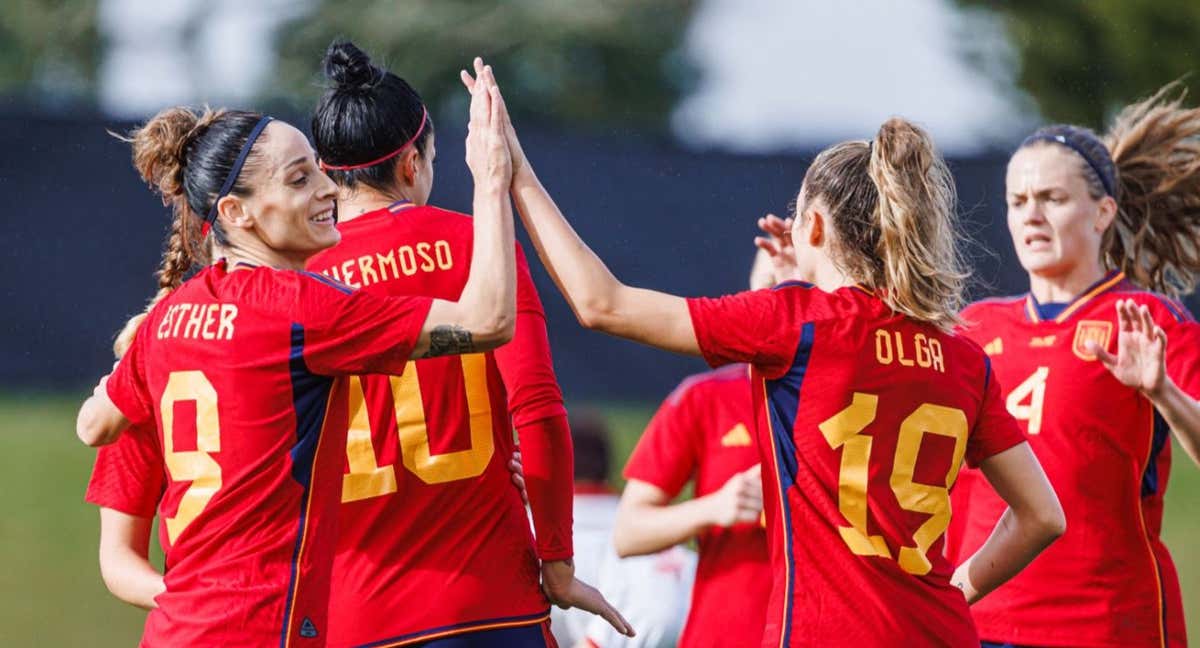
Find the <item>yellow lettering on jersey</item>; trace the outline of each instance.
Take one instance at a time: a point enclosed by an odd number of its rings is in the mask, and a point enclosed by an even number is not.
[[[343,276],[343,284],[357,288],[363,287],[357,283],[354,278],[355,263],[356,259],[348,259],[341,264],[341,275]]]
[[[1003,353],[1003,341],[1001,337],[997,337],[986,344],[983,349],[986,355],[991,356],[999,355]]]
[[[372,266],[373,259],[372,255],[364,255],[357,258],[359,271],[361,276],[361,282],[364,286],[369,285],[378,281],[378,276]]]
[[[739,423],[722,436],[720,444],[724,447],[746,447],[751,445],[752,440],[747,428],[744,424]]]
[[[436,267],[433,259],[430,255],[432,245],[427,242],[420,242],[415,246],[417,253],[421,258],[420,269],[425,272],[432,272]]]
[[[1031,338],[1030,343],[1030,347],[1035,348],[1044,348],[1053,346],[1056,340],[1056,335],[1046,335],[1048,336],[1036,337]]]
[[[1113,327],[1112,323],[1108,321],[1086,320],[1081,320],[1077,325],[1072,346],[1073,353],[1079,358],[1085,361],[1094,361],[1096,356],[1087,351],[1087,342],[1094,342],[1101,348],[1107,348],[1110,340]]]
[[[395,279],[399,277],[399,271],[396,264],[395,253],[393,250],[388,250],[387,254],[376,253],[376,261],[378,265],[380,275],[382,280]]]
[[[349,286],[360,288],[384,281],[397,279],[403,276],[413,276],[419,272],[426,273],[449,270],[453,268],[453,261],[450,243],[444,240],[421,241],[411,245],[404,245],[382,252],[377,252],[346,260],[337,265],[321,270],[321,273]]]
[[[232,340],[235,331],[234,326],[238,311],[236,305],[216,303],[202,304],[182,303],[170,306],[156,331],[156,338],[161,339],[175,337],[210,340]],[[190,314],[185,318],[184,313]]]
[[[453,262],[450,245],[445,240],[437,240],[434,246],[435,250],[435,254],[439,268],[443,270],[450,270],[453,266]]]
[[[901,331],[888,331],[879,328],[875,332],[875,349],[877,362],[882,365],[889,365],[896,362],[905,367],[931,368],[944,373],[945,369],[943,352],[939,341],[922,333],[915,333],[909,343],[913,356],[906,353],[906,344]]]

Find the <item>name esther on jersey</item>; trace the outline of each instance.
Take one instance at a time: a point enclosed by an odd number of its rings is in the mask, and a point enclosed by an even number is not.
[[[222,303],[179,303],[169,306],[156,331],[156,337],[160,339],[177,337],[194,339],[215,340],[231,340],[234,334],[234,322],[238,313],[237,305]]]
[[[921,333],[911,334],[911,340],[907,341],[901,332],[882,329],[876,329],[875,334],[875,349],[877,362],[882,365],[897,363],[905,367],[932,368],[939,372],[945,373],[943,354],[939,340]]]
[[[381,253],[369,254],[349,259],[337,265],[321,270],[321,273],[351,287],[360,288],[382,281],[397,279],[401,276],[412,276],[419,272],[425,273],[449,270],[453,267],[453,261],[450,244],[444,240],[437,240],[433,242],[424,241],[387,250],[386,254]]]

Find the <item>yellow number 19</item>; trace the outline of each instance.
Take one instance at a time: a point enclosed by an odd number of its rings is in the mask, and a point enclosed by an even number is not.
[[[930,546],[945,532],[950,520],[949,487],[955,482],[965,451],[969,425],[962,410],[924,402],[901,422],[890,484],[902,508],[931,515],[913,534],[914,547],[901,546],[897,561],[906,572],[922,576],[933,567],[926,555]],[[860,433],[876,419],[878,400],[876,395],[855,392],[851,404],[818,426],[831,449],[842,448],[838,490],[838,508],[850,526],[839,527],[842,538],[854,554],[893,558],[883,536],[867,534],[869,461],[873,437]],[[952,461],[942,486],[932,486],[914,482],[913,476],[921,444],[926,433],[951,437],[955,442]]]

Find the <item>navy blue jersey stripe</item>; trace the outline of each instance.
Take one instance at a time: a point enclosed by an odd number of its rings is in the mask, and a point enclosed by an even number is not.
[[[802,325],[800,340],[791,368],[785,375],[777,379],[766,381],[766,385],[772,437],[776,447],[777,470],[779,477],[786,551],[788,556],[788,583],[785,599],[783,645],[789,645],[793,612],[793,597],[796,576],[791,509],[788,503],[787,491],[795,484],[798,467],[797,452],[793,435],[800,402],[800,391],[811,356],[815,331],[815,323],[809,322]]]
[[[808,282],[797,280],[788,280],[779,283],[772,287],[772,290],[779,290],[785,288],[795,287],[808,288],[813,288],[814,284]]]
[[[381,648],[415,640],[422,637],[457,631],[469,632],[474,628],[486,628],[490,626],[521,624],[531,625],[539,622],[547,617],[550,613],[549,607],[545,610],[534,614],[487,619],[448,625],[414,632],[364,644],[360,644],[355,648]]]
[[[309,271],[301,271],[302,274],[312,277],[331,287],[332,287],[346,294],[350,294],[355,291],[353,288],[321,274]]]
[[[300,515],[290,568],[290,573],[280,647],[286,646],[293,612],[292,606],[298,586],[297,579],[298,564],[306,530],[308,504],[311,493],[310,483],[316,449],[324,422],[329,395],[334,380],[310,373],[304,360],[304,328],[298,324],[293,323],[291,329],[289,364],[296,421],[296,442],[290,453],[292,460],[292,476],[303,488],[300,504]]]
[[[1141,496],[1145,497],[1157,494],[1159,490],[1159,477],[1157,461],[1169,438],[1169,425],[1155,408],[1154,415],[1151,450],[1147,464],[1142,477],[1141,486]]]

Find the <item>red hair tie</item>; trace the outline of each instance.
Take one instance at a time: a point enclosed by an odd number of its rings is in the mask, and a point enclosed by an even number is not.
[[[427,121],[428,114],[427,109],[423,105],[423,112],[420,124],[414,135],[401,146],[392,152],[373,160],[361,164],[341,165],[334,165],[328,164],[322,160],[319,163],[320,168],[325,171],[350,171],[370,167],[381,163],[393,158],[401,153],[414,143],[421,134]]]

